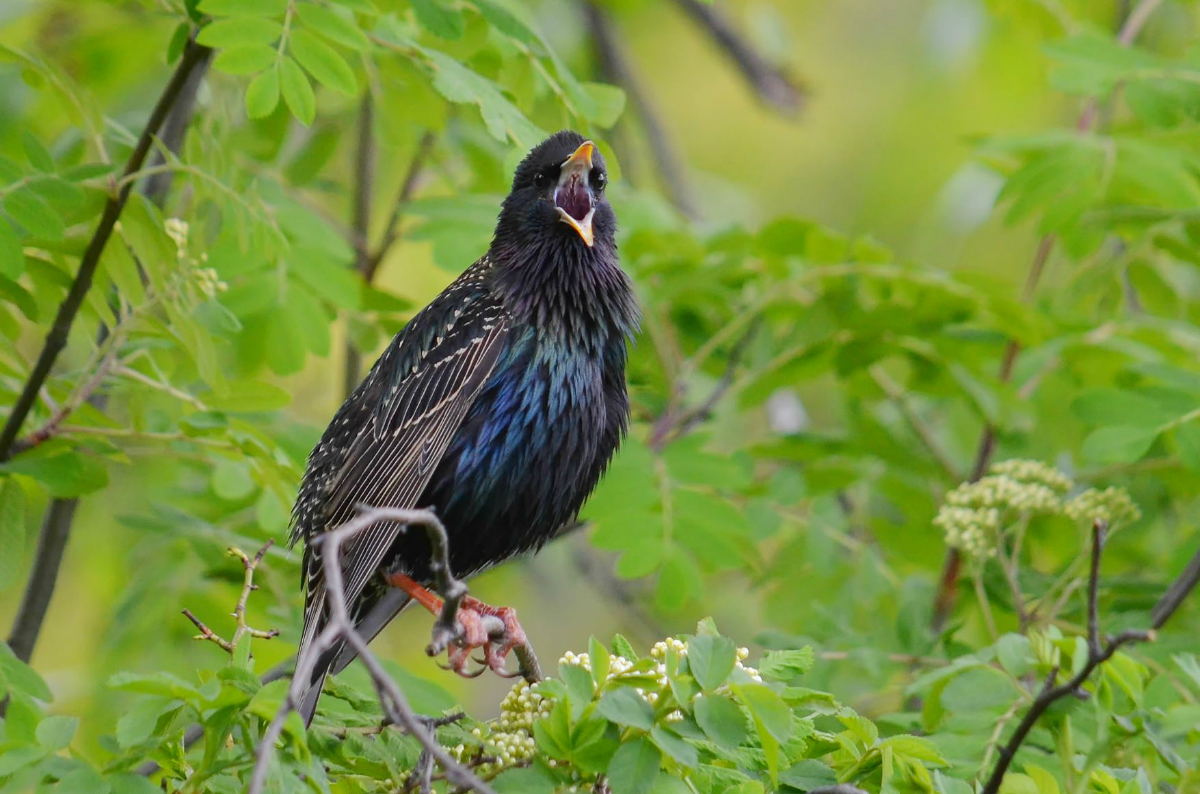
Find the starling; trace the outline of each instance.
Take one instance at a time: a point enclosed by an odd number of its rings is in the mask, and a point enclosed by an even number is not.
[[[308,540],[353,518],[360,506],[433,509],[447,529],[452,573],[465,578],[517,555],[536,550],[576,515],[604,472],[626,431],[630,409],[625,381],[627,346],[638,326],[639,312],[628,278],[620,268],[615,240],[616,217],[605,195],[607,176],[604,160],[592,142],[569,130],[543,140],[520,164],[503,204],[488,252],[407,323],[336,414],[309,457],[292,518],[292,541]],[[360,634],[368,641],[412,601],[435,611],[438,601],[428,590],[430,546],[423,532],[408,532],[395,523],[381,522],[363,531],[346,546],[342,566],[348,608]],[[327,619],[321,561],[309,542],[303,557],[306,604],[300,654],[308,647]],[[354,658],[350,647],[334,647],[318,661],[300,713],[310,723],[326,675],[338,672]],[[499,672],[512,643],[494,649],[469,630],[450,650],[450,666],[462,675],[471,649],[484,646],[487,665]],[[502,618],[514,643],[521,633],[512,610],[473,602],[460,612],[464,629],[485,614]]]

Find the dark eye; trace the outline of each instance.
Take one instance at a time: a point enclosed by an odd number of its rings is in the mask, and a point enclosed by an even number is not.
[[[542,171],[535,174],[534,179],[534,184],[535,188],[542,189],[548,186],[551,180],[550,176],[546,171]]]
[[[608,181],[606,173],[598,169],[597,169],[592,172],[591,181],[594,191],[600,192],[604,190]]]

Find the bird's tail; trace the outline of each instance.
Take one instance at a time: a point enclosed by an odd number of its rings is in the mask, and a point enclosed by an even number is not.
[[[357,655],[355,649],[343,642],[338,642],[319,657],[313,668],[308,686],[301,698],[298,710],[306,727],[311,724],[325,680],[328,675],[340,673]],[[383,595],[356,624],[356,630],[365,643],[370,643],[387,624],[411,602],[411,598],[401,590],[388,588]],[[314,597],[305,618],[305,624],[297,659],[307,650],[325,624],[324,609],[324,592],[318,597]]]

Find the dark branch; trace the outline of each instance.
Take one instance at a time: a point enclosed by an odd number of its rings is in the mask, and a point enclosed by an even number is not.
[[[11,448],[18,434],[67,339],[75,318],[89,290],[103,250],[109,239],[125,205],[132,187],[132,182],[125,182],[124,186],[109,196],[96,229],[81,259],[80,266],[72,285],[62,302],[36,362],[0,433],[0,462],[11,457]],[[179,64],[155,106],[123,170],[122,180],[140,170],[159,130],[180,95],[192,71],[206,59],[209,49],[190,40],[184,49]]]
[[[432,132],[425,132],[420,140],[409,164],[407,171],[396,198],[392,205],[392,210],[385,227],[384,235],[374,252],[370,255],[366,268],[361,271],[367,283],[373,283],[379,266],[391,248],[400,238],[400,223],[405,209],[410,202],[423,173],[426,162],[432,153],[436,137]]]
[[[693,219],[699,216],[687,178],[686,171],[651,101],[645,92],[624,51],[613,25],[606,12],[592,0],[584,0],[582,7],[586,22],[586,28],[591,32],[600,73],[605,80],[623,88],[633,109],[640,121],[662,182],[672,203],[684,214]]]
[[[352,215],[352,232],[361,243],[355,247],[355,269],[364,276],[370,268],[370,256],[366,246],[369,230],[376,158],[373,130],[374,113],[372,96],[369,90],[363,97],[359,105],[357,146],[355,156],[355,179]],[[358,385],[362,375],[361,353],[348,337],[345,346],[345,356],[343,394],[348,397]]]
[[[780,69],[771,63],[761,54],[735,29],[727,18],[713,5],[695,0],[676,0],[677,4],[706,30],[717,44],[736,64],[744,77],[759,97],[777,110],[788,113],[795,113],[802,107],[804,97],[801,89]]]
[[[61,562],[78,504],[78,499],[54,499],[47,510],[39,536],[38,548],[24,595],[8,641],[18,657],[27,662],[31,657],[55,588]],[[168,151],[180,152],[195,102],[195,97],[211,59],[212,50],[191,45],[181,57],[194,57],[196,61],[186,70],[182,61],[154,111],[165,106],[169,112],[159,138]],[[147,179],[142,188],[143,195],[156,204],[162,205],[170,185],[171,173],[163,173],[160,179]],[[104,394],[91,393],[89,401],[103,411]],[[183,79],[173,104],[166,100],[182,75]],[[107,328],[102,325],[97,335],[97,344],[102,344],[107,337]],[[151,142],[153,114],[142,139]],[[126,174],[138,169],[131,156],[130,164],[126,166]],[[155,158],[162,158],[162,153],[157,151]]]
[[[1125,630],[1101,645],[1098,610],[1099,570],[1107,528],[1106,522],[1096,521],[1093,526],[1091,558],[1087,591],[1088,653],[1086,661],[1078,673],[1063,684],[1055,685],[1059,671],[1057,667],[1053,669],[1010,739],[1000,751],[998,761],[980,794],[998,794],[1005,774],[1020,748],[1039,719],[1054,702],[1066,697],[1075,695],[1098,667],[1109,660],[1123,646],[1139,642],[1154,641],[1156,632],[1174,612],[1182,601],[1192,592],[1200,578],[1200,551],[1181,574],[1168,588],[1166,593],[1152,612],[1152,628],[1144,630]]]
[[[249,789],[250,794],[263,791],[269,760],[288,714],[296,708],[318,660],[327,650],[340,643],[349,644],[366,667],[378,694],[386,718],[414,736],[433,760],[441,766],[449,783],[485,794],[493,794],[491,787],[454,759],[437,742],[423,719],[414,712],[397,684],[386,672],[357,631],[349,615],[342,575],[341,547],[353,536],[379,521],[389,521],[410,528],[420,527],[425,531],[432,550],[430,568],[436,587],[443,599],[442,610],[433,627],[429,653],[439,653],[458,637],[457,611],[467,592],[466,586],[452,575],[448,557],[448,539],[444,528],[432,511],[388,508],[365,509],[358,517],[312,541],[320,544],[329,617],[327,623],[300,657],[287,694],[269,725],[259,746]],[[535,680],[541,676],[531,649],[517,647],[525,678]]]

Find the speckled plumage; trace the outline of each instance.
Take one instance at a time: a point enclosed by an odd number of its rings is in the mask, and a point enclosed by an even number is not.
[[[626,430],[629,407],[625,384],[627,346],[639,318],[631,287],[617,261],[614,214],[602,194],[603,158],[596,157],[593,168],[594,244],[589,247],[555,209],[559,194],[546,188],[546,177],[585,141],[574,132],[561,132],[536,147],[518,169],[489,251],[405,326],[336,415],[311,454],[293,514],[293,541],[310,538],[353,517],[358,505],[434,508],[448,530],[452,570],[467,577],[513,556],[536,549],[575,516],[601,476]],[[364,531],[347,551],[343,566],[347,595],[362,634],[371,638],[407,603],[405,595],[385,585],[381,574],[397,569],[428,585],[428,546],[423,534],[383,523]],[[306,608],[302,650],[323,622],[324,596],[319,559],[305,546]],[[302,710],[310,720],[326,672],[342,668],[353,657],[336,649],[321,660]]]

